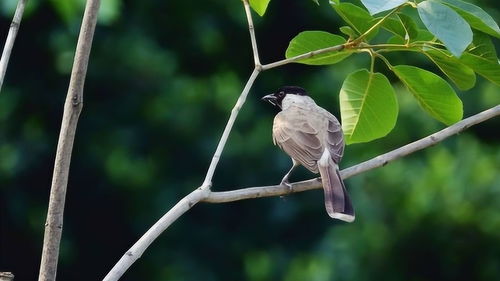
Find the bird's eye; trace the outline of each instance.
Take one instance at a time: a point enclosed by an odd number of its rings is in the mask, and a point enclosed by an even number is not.
[[[283,97],[285,95],[283,91],[281,92],[279,92],[278,96],[281,97]]]

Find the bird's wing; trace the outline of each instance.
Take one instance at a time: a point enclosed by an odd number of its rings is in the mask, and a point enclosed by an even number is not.
[[[340,123],[338,121],[333,115],[326,111],[328,120],[327,135],[327,145],[332,158],[335,163],[339,163],[343,155],[345,143],[344,142],[343,134]]]
[[[321,143],[318,137],[318,131],[310,125],[302,112],[296,112],[292,110],[285,110],[287,111],[282,111],[275,116],[273,127],[273,137],[274,143],[282,149],[291,157],[311,171],[315,173],[318,173],[317,162],[321,156],[323,151]]]

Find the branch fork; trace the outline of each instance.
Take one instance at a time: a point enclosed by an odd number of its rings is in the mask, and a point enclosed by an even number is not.
[[[348,48],[356,47],[360,42],[353,41],[343,44],[317,50],[290,58],[263,65],[260,62],[252,17],[248,0],[243,0],[244,7],[247,18],[254,60],[254,68],[231,113],[210,164],[202,185],[190,193],[182,199],[162,217],[128,250],[105,277],[104,281],[117,281],[125,272],[144,252],[150,244],[176,220],[182,215],[199,202],[216,203],[222,203],[255,198],[277,196],[314,189],[321,188],[321,180],[317,178],[299,182],[291,183],[291,187],[280,185],[253,187],[221,192],[214,192],[210,190],[212,186],[212,179],[231,130],[240,110],[244,103],[253,84],[260,72],[308,58],[324,53],[338,51]],[[500,105],[461,121],[432,135],[377,157],[341,171],[341,177],[345,179],[372,169],[383,166],[394,160],[437,143],[471,126],[496,116],[500,115]]]

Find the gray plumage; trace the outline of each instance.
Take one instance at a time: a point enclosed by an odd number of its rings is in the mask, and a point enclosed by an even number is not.
[[[294,166],[284,177],[282,183],[287,184],[289,174],[297,164],[301,164],[313,173],[320,173],[324,189],[326,211],[331,217],[350,222],[355,218],[353,207],[339,172],[338,165],[343,155],[344,149],[343,133],[339,122],[331,113],[317,105],[309,96],[290,93],[285,93],[278,105],[283,109],[275,117],[273,125],[273,142],[290,156],[294,162]]]

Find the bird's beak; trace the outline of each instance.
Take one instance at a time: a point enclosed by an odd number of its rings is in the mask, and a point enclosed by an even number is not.
[[[271,94],[265,96],[261,98],[261,100],[266,101],[276,106],[278,104],[276,103],[277,97],[273,94],[275,93]]]

